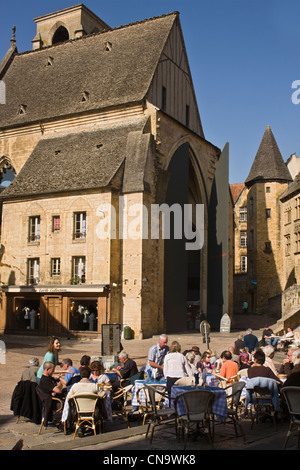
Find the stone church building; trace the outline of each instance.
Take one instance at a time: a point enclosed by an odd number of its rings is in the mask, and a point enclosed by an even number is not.
[[[14,28],[10,46],[0,65],[0,78],[5,84],[6,102],[0,105],[0,169],[2,181],[10,176],[12,183],[2,187],[0,332],[28,332],[42,334],[101,334],[101,325],[114,323],[131,326],[136,338],[145,338],[157,333],[182,331],[187,328],[187,306],[190,302],[207,314],[208,320],[218,325],[222,313],[230,313],[228,224],[222,222],[229,221],[228,148],[222,151],[205,139],[198,109],[178,12],[114,28],[108,26],[85,6],[81,4],[36,18],[36,34],[32,41],[32,50],[19,53]],[[166,211],[174,237],[153,236],[152,210],[163,204],[168,208],[181,208],[182,212]],[[182,224],[183,207],[191,207],[189,231],[180,236],[175,232]],[[203,240],[197,248],[186,249],[198,240]],[[198,219],[198,207],[203,207],[203,218]],[[159,211],[158,224],[163,225],[163,214]],[[209,278],[214,283],[213,289],[209,287]]]

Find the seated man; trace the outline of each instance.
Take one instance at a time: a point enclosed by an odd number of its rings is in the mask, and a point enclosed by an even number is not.
[[[227,379],[229,379],[237,374],[239,370],[239,367],[237,363],[232,360],[232,356],[231,352],[227,350],[228,351],[223,351],[221,355],[222,365],[220,370],[219,375]]]
[[[67,391],[68,393],[74,383],[79,382],[80,378],[80,372],[78,368],[73,367],[73,363],[71,359],[67,358],[62,360],[62,367],[66,372],[64,378],[62,376],[60,379],[63,384],[67,386]]]
[[[105,397],[106,395],[104,391],[95,383],[91,382],[90,379],[91,370],[87,367],[82,367],[80,371],[80,381],[76,383],[73,385],[68,393],[67,397],[71,399],[74,395],[83,394],[95,394],[100,396],[98,397]]]
[[[296,347],[291,347],[288,351],[286,357],[281,365],[279,370],[279,374],[284,374],[288,376],[291,374],[294,369],[294,364],[300,353],[300,349]]]
[[[55,369],[55,367],[54,363],[50,362],[45,362],[43,366],[43,374],[40,381],[39,388],[42,392],[48,395],[53,396],[61,394],[62,389],[63,385],[59,379],[54,379],[56,378],[52,377]]]
[[[128,354],[124,351],[122,351],[119,355],[119,361],[122,365],[112,369],[113,372],[117,373],[120,378],[122,379],[126,379],[133,376],[138,373],[138,369],[136,363],[136,362],[129,358]]]
[[[54,363],[50,362],[45,362],[43,366],[43,373],[39,384],[36,388],[37,393],[42,403],[44,410],[44,424],[46,428],[48,423],[52,421],[52,409],[53,405],[52,398],[56,396],[61,399],[61,394],[63,386],[59,379],[52,378],[55,368]]]

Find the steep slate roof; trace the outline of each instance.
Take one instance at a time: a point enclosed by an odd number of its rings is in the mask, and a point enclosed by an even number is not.
[[[247,186],[253,185],[256,181],[271,180],[286,182],[293,181],[289,171],[284,162],[276,141],[269,125],[267,126],[262,140],[258,150],[249,174],[245,182]]]
[[[95,34],[72,40],[43,49],[14,55],[12,62],[2,78],[6,85],[6,105],[0,106],[0,128],[28,123],[75,113],[140,101],[144,99],[148,91],[162,52],[171,29],[178,16],[178,11],[164,16],[147,20]],[[88,92],[89,99],[82,103],[81,98],[82,92]],[[20,105],[27,107],[25,114],[18,115]],[[106,45],[109,41],[112,50],[106,51]],[[52,58],[53,65],[47,65],[48,57]]]
[[[112,128],[79,133],[69,134],[53,138],[42,138],[38,143],[15,179],[1,194],[1,199],[9,199],[14,197],[33,196],[55,193],[106,188],[110,186],[119,170],[124,171],[127,152],[127,143],[133,134],[139,142],[148,118],[142,118],[135,124],[119,126]],[[139,158],[135,167],[131,164],[130,174],[126,174],[126,180],[137,190],[143,189],[143,167],[147,153],[146,150]]]
[[[283,201],[283,200],[288,199],[298,193],[300,193],[300,171],[295,177],[293,183],[289,185],[289,186],[280,197],[279,199]]]

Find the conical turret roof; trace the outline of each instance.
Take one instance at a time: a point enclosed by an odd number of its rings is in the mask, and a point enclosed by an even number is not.
[[[245,182],[248,187],[258,181],[271,180],[286,182],[291,182],[292,178],[289,171],[284,162],[276,141],[269,125],[267,126],[249,174]]]

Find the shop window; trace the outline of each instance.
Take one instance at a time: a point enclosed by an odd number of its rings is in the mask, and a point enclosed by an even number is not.
[[[86,263],[86,258],[83,256],[77,257],[77,256],[72,258],[72,282],[70,283],[74,284],[85,283]]]
[[[85,239],[86,237],[86,212],[75,212],[74,215],[74,225],[73,238],[76,239]]]
[[[97,299],[71,298],[70,301],[70,312],[69,319],[70,317],[69,330],[80,330],[97,331]]]
[[[24,298],[16,298],[15,301],[14,311],[13,318],[13,324],[14,328],[18,329],[27,330],[40,330],[40,302],[38,299]]]
[[[40,240],[40,216],[33,216],[29,217],[29,234],[28,238],[29,242],[39,242]]]
[[[28,259],[28,270],[27,281],[29,285],[38,284],[39,282],[39,275],[40,267],[39,258],[32,258]]]

